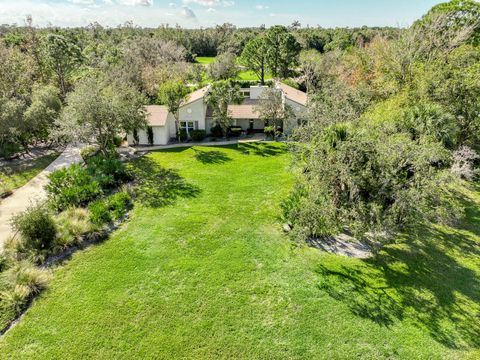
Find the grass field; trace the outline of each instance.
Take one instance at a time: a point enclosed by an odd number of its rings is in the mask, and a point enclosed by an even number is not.
[[[244,71],[240,71],[237,77],[238,80],[242,80],[255,81],[259,80],[259,77],[252,71],[246,70],[242,70]],[[197,57],[196,60],[199,64],[207,65],[215,61],[215,57]],[[266,74],[265,79],[265,80],[269,80],[272,78],[270,74]]]
[[[196,60],[196,62],[204,65],[207,65],[214,62],[215,61],[215,57],[197,57]]]
[[[468,219],[456,228],[436,226],[402,239],[396,244],[385,247],[375,259],[363,261],[329,255],[304,246],[295,246],[281,230],[279,203],[291,187],[293,180],[285,148],[278,144],[243,144],[229,147],[198,147],[152,153],[136,161],[135,166],[144,183],[143,200],[138,200],[129,220],[105,242],[77,253],[65,264],[55,270],[51,287],[39,297],[18,324],[0,339],[0,357],[7,359],[76,359],[80,358],[235,359],[478,359],[480,355],[480,284],[480,191],[472,188],[463,192]]]
[[[19,163],[11,164],[13,165],[0,166],[0,196],[3,194],[22,186],[34,177],[50,164],[58,155],[58,153],[53,153],[36,158],[33,160],[26,160]]]

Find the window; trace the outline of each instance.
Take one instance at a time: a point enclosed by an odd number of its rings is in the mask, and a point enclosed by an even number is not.
[[[244,91],[241,91],[242,96],[245,98],[249,98],[250,96],[250,91],[242,90]]]
[[[180,125],[181,130],[186,130],[186,131],[188,135],[191,131],[199,129],[198,128],[198,121],[182,121],[181,120]]]

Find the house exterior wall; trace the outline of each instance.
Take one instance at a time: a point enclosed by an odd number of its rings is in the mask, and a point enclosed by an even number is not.
[[[168,144],[170,138],[168,126],[152,126],[153,134],[154,136],[153,141],[153,145],[164,145]],[[143,129],[138,131],[139,145],[150,145],[148,139],[148,134],[146,128],[144,131]],[[127,140],[129,144],[134,144],[133,134],[127,134]]]
[[[306,109],[307,108],[303,105],[295,102],[287,98],[285,98],[285,104],[289,106],[292,110],[294,114],[294,117],[287,120],[284,124],[284,133],[289,134],[298,126],[298,120],[302,119],[305,115]]]
[[[198,121],[198,129],[205,130],[205,125],[206,111],[207,107],[203,100],[204,99],[199,99],[180,108],[179,117],[180,121]]]

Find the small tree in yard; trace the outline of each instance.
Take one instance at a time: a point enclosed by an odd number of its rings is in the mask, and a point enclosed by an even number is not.
[[[218,56],[214,62],[209,65],[208,70],[208,74],[211,79],[215,81],[220,80],[225,80],[236,77],[239,71],[239,68],[236,63],[236,55],[229,53],[225,53]]]
[[[60,118],[57,122],[58,128],[54,135],[68,141],[78,140],[98,144],[100,151],[105,154],[114,144],[114,137],[120,133],[130,133],[135,129],[146,127],[146,116],[144,106],[144,98],[132,87],[128,85],[103,81],[99,78],[87,78],[78,82],[74,91],[67,96],[67,104]]]
[[[187,87],[180,82],[171,81],[165,83],[160,86],[158,95],[159,103],[167,106],[169,111],[174,117],[176,128],[177,139],[180,143],[180,130],[179,110],[186,97],[189,92]]]
[[[221,126],[224,136],[226,137],[228,129],[231,124],[231,119],[228,114],[228,105],[233,103],[240,104],[243,100],[243,96],[241,95],[239,86],[230,81],[219,81],[212,85],[206,97],[206,102],[213,110],[213,117],[216,125]]]
[[[255,106],[255,110],[259,115],[262,120],[264,120],[267,125],[273,125],[276,135],[277,130],[282,124],[291,114],[291,109],[286,103],[285,105],[282,97],[282,93],[277,89],[273,88],[266,88],[261,94],[258,102]]]

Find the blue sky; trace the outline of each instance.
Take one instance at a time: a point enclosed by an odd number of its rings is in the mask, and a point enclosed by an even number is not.
[[[154,27],[165,24],[196,28],[229,22],[239,26],[252,26],[280,24],[290,24],[297,19],[303,26],[342,27],[347,26],[351,27],[364,25],[373,26],[407,26],[420,17],[434,5],[444,1],[433,0],[275,0],[73,0],[0,0],[0,24],[23,24],[26,15],[32,15],[34,23],[38,26],[44,26],[49,24],[61,26],[81,26],[96,21],[105,26],[116,26],[130,20],[136,25]]]

